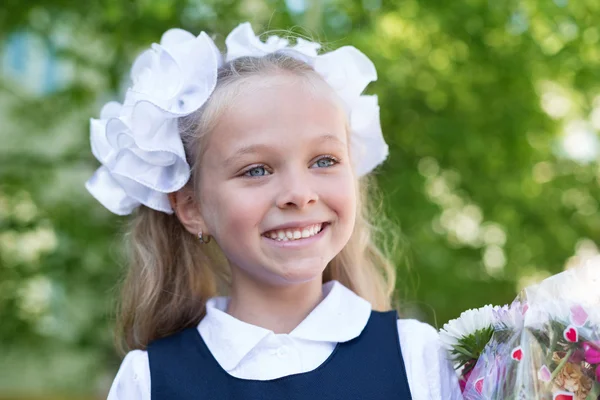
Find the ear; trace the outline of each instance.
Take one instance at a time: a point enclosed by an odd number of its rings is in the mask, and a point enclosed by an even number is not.
[[[206,231],[206,227],[200,211],[200,208],[197,202],[192,189],[187,185],[176,192],[167,194],[172,208],[185,229],[195,236],[201,231],[205,234],[210,234]]]

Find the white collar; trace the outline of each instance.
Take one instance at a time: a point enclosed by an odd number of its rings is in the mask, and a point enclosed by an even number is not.
[[[323,285],[323,299],[313,310],[289,335],[294,338],[321,342],[346,342],[360,335],[366,325],[371,313],[371,304],[357,295],[337,281],[330,281]],[[229,370],[235,368],[244,357],[267,336],[274,333],[273,331],[238,320],[225,312],[229,301],[229,297],[216,297],[208,300],[206,307],[206,315],[198,326],[199,332],[215,358],[224,369]]]

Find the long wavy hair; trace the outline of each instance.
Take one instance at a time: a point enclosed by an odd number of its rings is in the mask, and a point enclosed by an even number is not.
[[[205,314],[205,301],[214,296],[227,294],[231,276],[227,261],[216,243],[202,244],[184,228],[176,216],[141,206],[134,213],[125,233],[128,269],[122,285],[115,334],[117,347],[121,353],[136,349],[144,349],[154,340],[198,324]],[[357,178],[357,211],[355,227],[349,241],[327,266],[323,274],[323,282],[337,280],[370,303],[376,311],[390,309],[391,297],[395,287],[395,269],[389,257],[391,248],[384,252],[385,242],[375,239],[382,230],[372,222],[384,221],[380,204],[373,195],[377,194],[373,177]],[[281,73],[295,74],[312,82],[324,82],[318,73],[308,64],[286,55],[277,53],[258,58],[244,57],[225,64],[219,70],[216,88],[204,106],[193,114],[179,121],[180,132],[192,174],[188,184],[194,189],[197,183],[196,167],[202,155],[202,140],[214,127],[218,119],[246,80]]]

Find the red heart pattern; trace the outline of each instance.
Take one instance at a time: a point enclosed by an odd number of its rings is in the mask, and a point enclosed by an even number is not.
[[[521,361],[523,354],[522,348],[519,346],[518,345],[511,353],[511,358],[517,361]]]
[[[571,325],[570,325],[564,330],[563,334],[564,338],[568,341],[572,343],[575,343],[579,341],[578,332],[576,327]]]
[[[477,393],[482,394],[483,390],[484,380],[484,378],[481,378],[477,379],[474,386]]]
[[[574,400],[575,398],[574,394],[570,392],[558,392],[554,394],[553,399],[554,400]]]

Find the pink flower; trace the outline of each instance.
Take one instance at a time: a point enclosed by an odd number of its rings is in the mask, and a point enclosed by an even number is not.
[[[463,374],[462,374],[460,378],[459,379],[459,384],[461,392],[462,394],[465,390],[465,388],[470,376],[472,373],[474,369],[477,360],[470,360],[465,364],[464,369],[469,371]]]
[[[586,362],[593,364],[600,364],[600,340],[595,342],[586,342],[583,344],[584,354]],[[600,381],[600,370],[597,369],[596,373]]]
[[[584,350],[580,349],[579,349],[574,352],[573,353],[569,359],[569,362],[576,364],[578,364],[582,362],[585,358],[585,355]]]
[[[461,392],[462,394],[465,390],[465,388],[470,376],[473,371],[473,369],[471,369],[459,379],[459,384]]]

